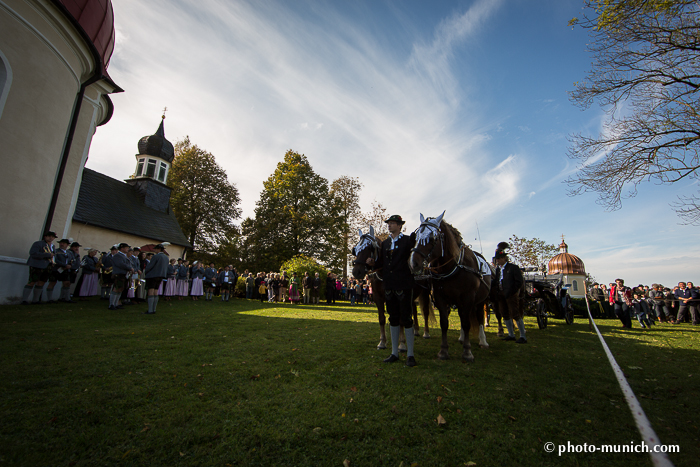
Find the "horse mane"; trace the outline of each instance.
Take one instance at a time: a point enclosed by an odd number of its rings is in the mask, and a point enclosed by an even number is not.
[[[448,255],[454,258],[458,258],[460,254],[463,243],[461,233],[455,228],[444,220],[441,223],[441,229],[444,235],[445,249]]]

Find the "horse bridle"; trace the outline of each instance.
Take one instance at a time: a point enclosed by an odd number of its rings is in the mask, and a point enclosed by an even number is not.
[[[433,260],[430,259],[434,252],[438,242],[437,241],[439,238],[441,247],[441,256],[444,256],[444,234],[432,223],[425,221],[416,229],[417,238],[416,241],[416,245],[420,244],[425,238],[426,242],[435,237],[435,241],[427,254],[424,253],[415,246],[411,249],[411,253],[416,253],[422,257],[423,257],[423,271],[429,271],[428,275],[429,277],[431,268],[430,265]],[[429,230],[430,234],[422,238],[418,235],[424,228]]]
[[[352,250],[353,255],[357,257],[359,252],[367,248],[371,248],[370,259],[371,257],[375,263],[378,259],[379,253],[379,244],[375,237],[369,234],[365,234],[360,237],[357,245]],[[365,273],[367,274],[371,271],[371,267],[365,262],[360,262],[356,259],[351,263],[355,266],[363,266],[365,269]],[[365,241],[368,243],[359,250],[357,250],[358,246],[362,245]]]

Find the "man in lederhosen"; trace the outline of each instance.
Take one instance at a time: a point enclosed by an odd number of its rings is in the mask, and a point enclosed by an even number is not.
[[[25,286],[23,292],[22,304],[26,305],[30,304],[29,299],[33,292],[32,304],[39,304],[41,301],[41,295],[44,285],[49,279],[51,272],[51,268],[53,264],[54,250],[52,243],[57,237],[53,231],[48,231],[43,235],[43,239],[33,243],[29,253],[29,257],[27,263],[29,267],[29,281]]]
[[[102,285],[101,292],[101,299],[110,299],[111,288],[113,284],[112,274],[113,258],[118,252],[117,245],[113,245],[110,250],[110,253],[103,254],[101,261],[102,265],[101,272]]]
[[[113,288],[110,297],[109,309],[112,310],[121,309],[124,307],[119,303],[121,295],[127,285],[127,273],[133,273],[134,271],[133,267],[127,255],[129,247],[128,243],[120,243],[118,246],[118,252],[112,258],[113,264],[112,268]]]
[[[155,246],[154,249],[158,252],[151,259],[145,267],[144,271],[144,275],[146,283],[145,286],[147,290],[147,298],[148,310],[143,314],[155,314],[158,301],[158,289],[162,282],[167,276],[169,261],[164,249],[170,244],[165,242]]]
[[[61,281],[62,285],[58,301],[66,303],[73,303],[70,299],[70,272],[71,268],[72,254],[69,250],[70,241],[67,239],[61,239],[59,242],[59,247],[56,251],[54,259],[55,260],[54,277],[56,281]],[[52,285],[56,282],[50,280],[49,286],[47,293],[50,302],[52,299]]]
[[[377,269],[382,268],[386,299],[386,308],[389,314],[392,354],[383,361],[387,363],[392,363],[399,360],[399,353],[398,349],[400,328],[402,324],[406,330],[412,330],[405,333],[407,350],[407,357],[406,366],[412,367],[417,364],[414,355],[414,340],[412,312],[414,279],[409,267],[408,262],[412,247],[415,243],[414,235],[408,236],[401,233],[402,226],[405,223],[399,215],[393,215],[386,221],[390,235],[381,245],[381,251],[376,262],[371,258],[367,258],[367,264]]]

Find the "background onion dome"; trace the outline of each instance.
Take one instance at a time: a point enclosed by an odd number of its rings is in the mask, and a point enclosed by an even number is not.
[[[586,275],[584,264],[582,260],[576,256],[568,253],[568,246],[562,238],[562,242],[560,245],[560,253],[551,259],[548,264],[548,274],[557,274],[561,273],[568,274],[577,274]]]
[[[158,157],[172,164],[174,157],[174,147],[164,136],[164,116],[155,134],[149,136],[145,136],[139,140],[138,145],[139,155],[149,155]]]

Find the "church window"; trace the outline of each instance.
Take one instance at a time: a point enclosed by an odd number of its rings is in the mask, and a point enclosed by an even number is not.
[[[572,284],[573,286],[573,291],[578,291],[578,285],[577,280],[573,280]]]
[[[142,175],[143,173],[145,158],[141,158],[140,160],[139,158],[136,175],[137,177]]]
[[[160,162],[160,167],[157,179],[161,182],[165,183],[166,178],[167,174],[167,164],[163,162]]]
[[[156,160],[154,159],[148,159],[148,161],[146,169],[146,174],[144,174],[148,177],[153,177],[155,176],[156,164]]]

